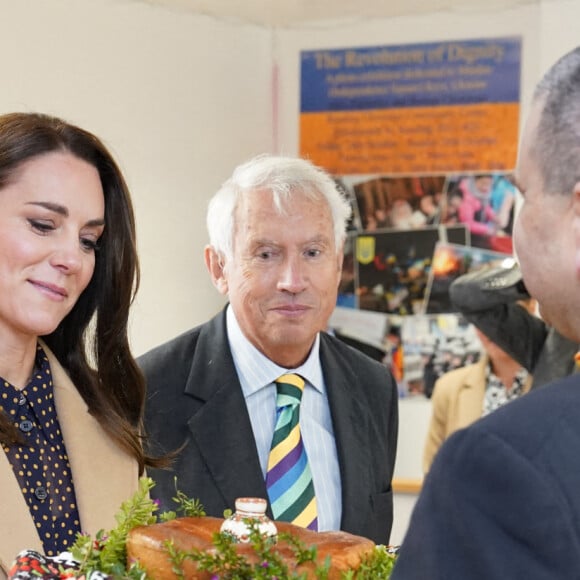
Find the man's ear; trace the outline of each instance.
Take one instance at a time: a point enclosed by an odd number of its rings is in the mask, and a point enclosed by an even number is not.
[[[205,247],[204,252],[205,264],[214,285],[220,293],[225,296],[228,292],[228,286],[227,279],[224,274],[224,258],[211,246],[209,245]]]
[[[577,276],[580,280],[580,182],[577,182],[573,192],[573,199],[572,203],[573,207],[573,220],[572,224],[574,237],[575,259],[576,271]]]

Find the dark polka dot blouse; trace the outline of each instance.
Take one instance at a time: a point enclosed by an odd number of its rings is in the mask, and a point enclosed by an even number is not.
[[[51,556],[70,549],[80,528],[80,521],[69,463],[55,409],[51,371],[47,357],[39,344],[37,351],[35,370],[25,389],[19,390],[0,377],[0,407],[13,421],[25,440],[25,445],[3,446],[31,513],[46,555]]]

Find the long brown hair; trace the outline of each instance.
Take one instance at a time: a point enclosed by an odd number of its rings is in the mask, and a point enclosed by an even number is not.
[[[145,393],[145,380],[130,351],[127,330],[129,310],[139,283],[139,266],[137,257],[134,215],[129,192],[121,171],[103,143],[93,134],[57,118],[35,113],[14,113],[0,116],[0,190],[7,184],[17,169],[25,162],[35,157],[55,151],[66,151],[98,169],[104,194],[106,227],[100,239],[92,279],[73,308],[52,334],[42,337],[68,373],[92,414],[108,434],[123,448],[138,461],[141,474],[145,465],[157,465],[158,461],[144,455],[141,438],[141,424]],[[14,428],[6,415],[0,413],[0,442],[11,444],[16,440]],[[89,325],[94,316],[94,327]]]

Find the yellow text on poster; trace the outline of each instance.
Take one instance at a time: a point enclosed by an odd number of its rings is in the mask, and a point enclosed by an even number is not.
[[[513,170],[516,160],[518,135],[519,103],[495,103],[412,108],[385,109],[354,111],[302,113],[300,119],[300,154],[331,173],[340,175],[376,173],[407,174],[467,171]]]

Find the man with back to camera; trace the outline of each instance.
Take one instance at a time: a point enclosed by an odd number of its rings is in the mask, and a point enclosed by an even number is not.
[[[183,446],[171,471],[150,470],[156,485],[152,492],[166,510],[174,507],[175,488],[201,501],[208,515],[221,517],[225,509],[234,507],[235,498],[246,496],[269,498],[276,508],[279,502],[271,485],[270,448],[278,423],[276,378],[290,374],[306,380],[299,408],[299,426],[310,474],[315,496],[308,500],[309,526],[315,511],[318,531],[340,529],[385,543],[389,540],[393,514],[391,481],[394,467],[398,427],[397,386],[385,367],[323,332],[337,300],[347,220],[352,210],[329,176],[306,160],[262,155],[238,167],[210,202],[207,217],[210,243],[205,250],[205,262],[213,282],[220,293],[228,296],[229,304],[213,319],[142,356],[140,362],[148,383],[145,428],[157,451],[171,451]],[[269,504],[269,517],[287,519],[273,512]]]
[[[553,383],[548,388],[536,390],[452,436],[438,452],[417,504],[392,577],[396,580],[441,579],[449,580],[482,579],[570,580],[580,576],[580,377],[576,374]],[[570,340],[580,342],[580,47],[558,60],[536,88],[531,112],[522,138],[516,175],[524,200],[515,225],[515,242],[524,282],[530,294],[538,300],[542,317]]]

